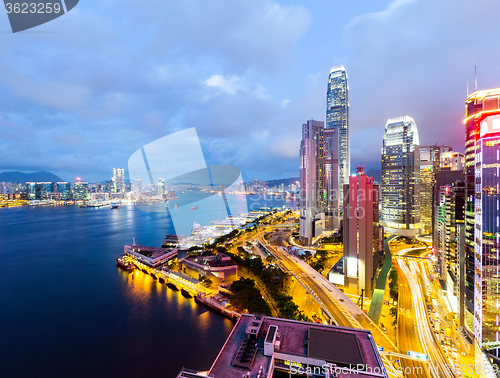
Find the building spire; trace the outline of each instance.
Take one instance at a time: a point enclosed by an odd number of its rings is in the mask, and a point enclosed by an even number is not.
[[[475,80],[474,87],[474,91],[477,91],[477,66],[475,66]]]

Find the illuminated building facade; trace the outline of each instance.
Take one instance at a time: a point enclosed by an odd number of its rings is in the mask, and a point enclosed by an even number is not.
[[[113,183],[114,183],[112,192],[116,192],[121,193],[125,191],[124,173],[124,169],[118,168],[113,168]]]
[[[69,200],[71,197],[71,193],[70,186],[69,182],[58,182],[54,185],[55,187],[55,191],[59,194],[61,199],[64,200]]]
[[[326,129],[338,129],[339,143],[338,153],[339,175],[340,179],[338,189],[339,203],[342,204],[343,184],[347,184],[350,173],[350,148],[349,125],[349,90],[348,77],[345,68],[341,66],[331,68],[329,76],[327,90]]]
[[[441,161],[440,165],[441,169],[447,169],[460,171],[464,171],[465,161],[465,156],[463,153],[455,151],[448,151],[441,154]]]
[[[300,150],[300,176],[301,184],[300,207],[300,236],[301,242],[307,245],[312,243],[313,238],[320,235],[323,230],[333,230],[339,227],[338,216],[338,198],[339,166],[338,162],[339,134],[338,129],[325,129],[322,121],[309,120],[302,127],[302,138]]]
[[[410,116],[404,116],[399,118],[389,119],[386,124],[382,152],[382,176],[381,193],[382,215],[383,225],[386,231],[396,233],[401,236],[414,237],[420,232],[420,162],[419,137],[416,123]]]
[[[422,233],[426,235],[432,233],[433,227],[433,220],[434,208],[436,201],[434,193],[435,180],[436,174],[441,168],[440,162],[443,154],[452,151],[452,147],[435,145],[437,146],[420,146],[420,219],[422,226]]]
[[[87,200],[89,199],[89,195],[88,182],[82,182],[81,180],[77,180],[73,185],[73,199],[76,200]]]
[[[433,206],[434,205],[433,198],[433,193],[435,178],[435,172],[434,167],[432,162],[425,161],[421,161],[420,169],[421,185],[420,196],[421,202],[421,213],[422,233],[426,235],[432,232],[432,228]]]
[[[466,271],[465,294],[465,325],[474,330],[475,339],[484,349],[498,349],[500,345],[499,321],[500,285],[500,266],[499,253],[500,243],[499,208],[500,198],[499,194],[500,178],[500,88],[490,90],[476,91],[468,95],[465,104],[466,115],[465,124],[466,134],[465,155],[466,177],[465,228],[465,267]]]
[[[446,282],[445,288],[453,308],[454,312],[458,312],[458,303],[457,298],[459,294],[459,248],[459,235],[458,231],[459,225],[464,224],[465,181],[457,181],[449,185],[444,185],[440,187],[439,196],[439,207],[436,224],[437,228],[437,243],[435,243],[435,249],[437,253],[440,277],[442,281]]]
[[[324,145],[325,149],[324,168],[326,191],[326,202],[324,211],[325,215],[325,228],[329,230],[339,229],[339,204],[340,196],[338,191],[340,179],[339,158],[339,128],[324,129]]]
[[[28,200],[35,200],[36,198],[36,183],[34,182],[26,182],[26,184],[27,196]]]
[[[364,291],[364,296],[372,297],[373,279],[375,275],[378,261],[379,243],[379,186],[373,184],[373,178],[366,175],[362,170],[358,168],[358,175],[349,177],[349,183],[344,185],[343,220],[343,242],[344,274],[345,280],[344,287],[348,290],[356,290],[356,294],[360,294]]]
[[[51,182],[37,182],[36,185],[36,199],[41,199],[41,200],[45,199],[49,199],[49,193],[53,193],[53,183]]]
[[[324,171],[324,123],[320,121],[309,120],[302,127],[302,138],[300,150],[300,176],[301,184],[300,207],[300,238],[301,242],[307,245],[312,243],[312,239],[316,236],[316,215],[319,214],[324,206],[326,194],[325,189],[326,185]]]

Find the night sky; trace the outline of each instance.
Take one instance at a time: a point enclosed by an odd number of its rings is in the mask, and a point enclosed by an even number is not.
[[[478,90],[500,86],[500,2],[496,0],[358,0],[354,1],[184,0],[82,0],[71,12],[51,22],[13,35],[5,12],[0,19],[0,171],[50,171],[71,182],[77,176],[90,182],[110,179],[113,167],[127,168],[128,157],[140,147],[161,137],[186,128],[196,127],[207,164],[231,164],[241,169],[245,181],[299,176],[299,149],[302,124],[308,119],[325,120],[327,79],[331,66],[343,64],[348,72],[350,88],[351,168],[364,163],[367,169],[380,167],[380,152],[385,124],[388,118],[409,115],[416,120],[422,144],[447,144],[463,152],[464,131],[463,118],[468,79],[471,92],[474,86],[474,68],[477,64]]]

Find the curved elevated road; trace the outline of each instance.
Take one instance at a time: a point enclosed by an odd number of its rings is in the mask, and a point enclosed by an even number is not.
[[[385,351],[392,352],[397,352],[397,348],[369,317],[343,293],[336,287],[307,264],[294,256],[284,253],[278,248],[271,246],[264,238],[264,231],[258,235],[258,239],[262,246],[268,250],[271,254],[277,258],[282,269],[292,274],[309,292],[318,302],[335,323],[340,326],[359,328],[366,329],[371,331],[375,342],[378,346],[383,347]]]

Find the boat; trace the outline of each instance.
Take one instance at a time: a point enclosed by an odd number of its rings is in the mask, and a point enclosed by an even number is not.
[[[110,205],[111,208],[113,209],[117,209],[121,207],[122,207],[122,203],[120,202],[112,202]]]
[[[189,210],[193,210],[191,211],[196,210],[198,209],[198,206],[192,206],[194,207],[190,207]]]
[[[176,291],[180,290],[172,283],[170,282],[166,284],[168,285],[167,286],[171,289]]]
[[[127,271],[134,269],[135,267],[133,263],[126,261],[121,256],[116,259],[117,263],[118,266]]]
[[[188,298],[192,298],[192,296],[186,289],[182,288],[181,290],[181,294],[185,297]]]

